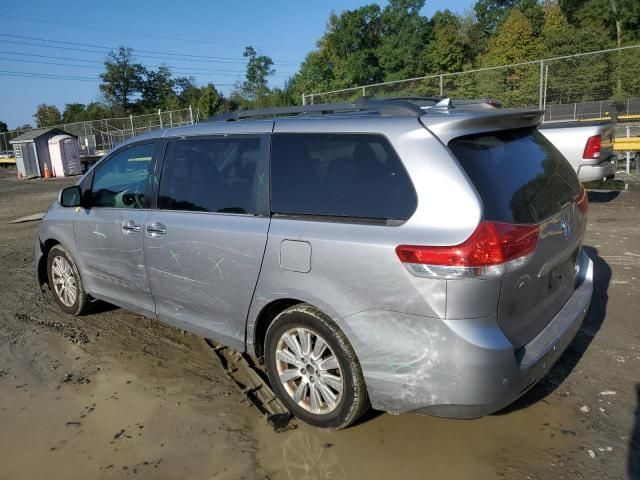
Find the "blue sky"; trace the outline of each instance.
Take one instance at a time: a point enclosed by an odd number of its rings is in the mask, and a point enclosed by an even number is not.
[[[164,63],[177,68],[173,70],[175,75],[193,75],[200,85],[211,81],[226,94],[235,82],[242,79],[244,66],[242,55],[245,46],[250,45],[275,59],[276,76],[270,81],[272,85],[279,86],[296,71],[300,63],[324,31],[329,13],[357,7],[372,2],[353,0],[264,1],[240,0],[233,2],[158,0],[154,2],[112,0],[107,3],[75,0],[53,3],[49,0],[26,0],[22,2],[8,2],[0,11],[0,119],[8,124],[10,129],[26,123],[33,123],[32,115],[39,103],[55,104],[62,110],[66,103],[78,102],[85,103],[98,99],[98,78],[107,50],[100,47],[115,47],[123,45],[148,52],[138,52],[140,62],[148,66],[157,66]],[[437,10],[446,8],[461,13],[472,7],[473,0],[450,0],[446,2],[427,1],[423,14],[430,16]],[[79,77],[86,80],[29,78],[6,75],[9,71],[18,76],[29,73]],[[56,40],[61,48],[45,48],[43,40]],[[182,55],[180,60],[166,53]],[[194,58],[187,55],[210,58]]]

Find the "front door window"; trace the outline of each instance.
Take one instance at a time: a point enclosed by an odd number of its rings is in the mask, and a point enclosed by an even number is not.
[[[117,153],[107,160],[105,164],[98,167],[94,175],[92,189],[92,207],[129,208],[150,208],[152,159],[156,148],[156,144],[143,144],[129,148]]]

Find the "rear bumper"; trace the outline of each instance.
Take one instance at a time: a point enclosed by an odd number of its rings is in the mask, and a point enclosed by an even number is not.
[[[380,311],[367,311],[344,319],[344,328],[360,360],[372,406],[377,409],[393,412],[410,412],[457,418],[475,418],[495,412],[516,400],[541,379],[559,358],[578,332],[591,299],[593,286],[593,262],[581,251],[578,285],[574,293],[554,318],[534,339],[516,351],[501,331],[495,317],[464,320],[444,320]]]
[[[616,167],[614,157],[611,157],[606,160],[597,164],[592,164],[580,165],[577,172],[580,183],[581,182],[597,181],[609,176],[615,174]]]

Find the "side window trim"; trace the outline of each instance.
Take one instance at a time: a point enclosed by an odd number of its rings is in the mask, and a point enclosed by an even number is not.
[[[165,143],[162,138],[156,138],[152,139],[147,139],[133,142],[115,150],[98,162],[90,171],[90,182],[88,183],[87,198],[91,198],[94,185],[95,174],[107,164],[112,159],[129,149],[144,145],[153,144],[157,145],[151,159],[152,165],[152,169],[155,173],[158,160],[158,156],[160,149]],[[142,210],[148,210],[153,208],[153,203],[154,199],[157,195],[157,185],[153,185],[150,193],[151,197],[151,202],[149,207]],[[117,207],[107,207],[90,205],[90,208],[112,209]]]
[[[152,208],[158,211],[175,212],[181,212],[193,214],[212,215],[238,216],[247,217],[270,217],[270,185],[271,137],[271,132],[243,132],[238,134],[230,133],[212,133],[192,135],[185,135],[177,137],[165,137],[156,154],[158,158],[156,164],[158,175],[154,194],[152,200]],[[188,140],[212,139],[229,138],[229,137],[256,138],[260,139],[261,149],[261,153],[258,162],[262,162],[268,178],[266,180],[267,187],[266,199],[262,199],[254,213],[207,212],[180,210],[160,209],[158,205],[160,186],[167,164],[167,154],[170,144],[177,142]]]
[[[168,140],[161,137],[154,155],[153,163],[153,179],[151,196],[150,201],[150,210],[158,210],[158,200],[160,180],[163,167],[168,144]]]

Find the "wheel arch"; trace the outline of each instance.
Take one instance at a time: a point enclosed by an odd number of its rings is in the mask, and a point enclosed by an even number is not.
[[[257,359],[261,359],[264,354],[264,343],[268,327],[279,314],[290,307],[298,304],[307,303],[302,300],[291,298],[280,298],[271,301],[262,307],[257,316],[253,324],[253,344],[252,353]]]
[[[266,333],[269,326],[278,315],[285,310],[297,304],[305,304],[312,307],[324,315],[338,327],[351,343],[352,333],[348,325],[342,320],[342,317],[327,304],[318,298],[310,298],[306,295],[294,295],[284,297],[272,298],[258,307],[254,304],[251,311],[257,311],[257,313],[250,317],[247,327],[247,345],[246,352],[259,360],[262,359],[264,352],[264,342],[266,338]]]
[[[49,238],[43,242],[42,240],[39,240],[39,244],[40,250],[42,254],[38,260],[37,271],[37,275],[38,285],[42,288],[46,285],[48,286],[49,282],[48,278],[47,265],[48,255],[50,251],[54,246],[59,245],[66,249],[58,239],[54,238]]]

